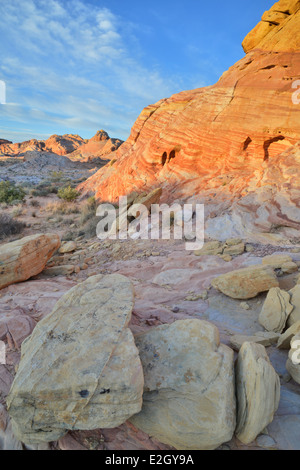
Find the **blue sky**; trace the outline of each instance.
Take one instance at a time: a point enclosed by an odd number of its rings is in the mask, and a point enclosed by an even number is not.
[[[240,44],[246,34],[258,23],[263,12],[272,6],[273,0],[232,1],[217,0],[210,2],[198,0],[30,0],[0,0],[0,79],[6,82],[6,104],[0,104],[0,137],[17,142],[32,138],[43,139],[53,134],[75,133],[85,138],[91,138],[98,129],[104,128],[111,136],[126,139],[134,122],[144,107],[180,91],[210,85],[216,82],[223,72],[245,55]]]

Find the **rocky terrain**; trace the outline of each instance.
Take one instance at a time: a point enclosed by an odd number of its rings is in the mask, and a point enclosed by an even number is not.
[[[115,150],[121,145],[122,141],[119,139],[111,139],[105,131],[101,130],[96,133],[96,135],[89,140],[85,140],[78,136],[70,135],[58,136],[54,135],[45,141],[32,140],[25,142],[15,144],[9,143],[0,144],[0,180],[12,181],[18,184],[36,184],[48,179],[52,172],[62,172],[71,179],[75,180],[82,178],[85,180],[103,166],[107,164],[112,164]]]
[[[89,157],[92,157],[96,159],[109,155],[119,147],[123,141],[119,139],[111,138],[109,136],[104,130],[100,130],[90,139],[83,139],[78,135],[66,134],[61,136],[57,135],[53,135],[46,140],[41,140],[31,139],[31,140],[19,143],[13,143],[4,139],[0,139],[0,157],[21,157],[28,152],[36,151],[39,152],[46,152],[58,155],[67,155],[78,160],[89,161]]]
[[[57,147],[27,149],[21,158],[14,155],[0,169],[8,202],[1,205],[0,256],[0,339],[5,345],[5,363],[0,364],[0,449],[35,450],[254,450],[300,450],[300,262],[299,213],[300,149],[299,106],[292,102],[292,84],[300,70],[299,36],[300,0],[281,0],[262,16],[262,21],[242,43],[247,56],[224,74],[215,86],[181,93],[145,109],[133,127],[131,135],[121,147],[103,131],[77,148],[78,136],[72,136],[68,155],[62,155]],[[95,234],[99,219],[95,211],[100,201],[114,201],[128,194],[126,224],[138,223],[138,212],[132,211],[136,204],[145,204],[148,230],[152,223],[150,212],[152,205],[162,203],[204,202],[206,211],[205,244],[200,248],[187,251],[186,242],[191,239],[189,230],[184,231],[185,239],[174,239],[176,228],[188,228],[197,216],[192,206],[183,212],[172,211],[171,239],[133,238],[100,240]],[[40,177],[14,201],[17,189],[9,182],[28,183],[28,177]],[[124,214],[121,206],[111,230],[121,231]],[[171,215],[166,206],[161,215]]]

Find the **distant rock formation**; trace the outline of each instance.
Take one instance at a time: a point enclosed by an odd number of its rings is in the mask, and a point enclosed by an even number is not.
[[[62,156],[68,155],[70,157],[75,160],[86,161],[90,161],[103,158],[107,160],[112,158],[111,154],[120,146],[123,141],[116,139],[111,139],[105,130],[100,130],[90,139],[84,139],[78,135],[68,134],[62,135],[53,135],[46,140],[45,141],[33,139],[19,143],[13,143],[4,139],[0,139],[0,156],[23,156],[28,152],[34,151],[51,153]]]
[[[86,142],[83,138],[78,135],[66,134],[62,136],[57,135],[53,135],[45,141],[45,150],[52,152],[59,155],[65,155],[70,153],[77,149],[80,146]]]
[[[270,242],[284,238],[289,239],[297,235],[300,227],[299,190],[297,174],[300,170],[300,106],[294,100],[296,82],[299,78],[300,62],[299,34],[300,0],[281,0],[268,12],[264,13],[262,22],[248,35],[243,43],[247,55],[228,70],[215,85],[179,93],[145,108],[133,126],[130,137],[114,154],[116,161],[113,166],[106,165],[79,187],[84,192],[95,191],[97,200],[116,201],[120,195],[128,194],[133,191],[146,191],[160,186],[163,190],[162,201],[184,200],[193,199],[205,203],[208,235],[221,240],[234,236],[243,236],[246,231],[255,238],[259,232]]]
[[[122,140],[109,137],[108,133],[103,130],[99,130],[93,137],[84,144],[80,146],[77,150],[68,155],[69,158],[76,161],[89,162],[95,162],[103,160],[110,160],[114,157],[114,153],[119,147],[123,142]]]

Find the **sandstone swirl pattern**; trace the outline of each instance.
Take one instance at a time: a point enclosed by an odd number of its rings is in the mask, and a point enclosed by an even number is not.
[[[299,105],[293,104],[292,97],[297,90],[291,86],[299,79],[300,61],[299,40],[300,0],[280,0],[270,11],[265,13],[257,29],[248,36],[244,43],[246,55],[221,76],[215,85],[182,92],[145,107],[133,126],[130,137],[114,154],[116,161],[113,166],[106,165],[80,186],[84,192],[95,191],[97,199],[105,201],[116,201],[119,195],[124,195],[134,191],[146,191],[158,187],[163,189],[162,202],[171,202],[178,198],[184,199],[193,198],[206,204],[206,214],[213,217],[207,220],[207,234],[213,238],[249,235],[256,237],[258,233],[271,233],[274,238],[274,230],[297,237],[296,231],[300,228],[299,192],[300,136]]]
[[[132,423],[137,427],[162,442],[173,446],[178,449],[213,449],[230,440],[233,434],[236,420],[235,413],[234,375],[233,364],[233,351],[225,345],[220,344],[218,328],[206,321],[194,320],[180,320],[168,325],[162,325],[135,337],[143,366],[145,381],[145,386],[142,411],[131,418]]]
[[[9,414],[12,418],[14,434],[23,442],[31,444],[56,440],[72,429],[80,429],[113,428],[123,423],[132,415],[140,411],[142,403],[143,379],[143,372],[137,349],[131,332],[127,327],[130,320],[133,304],[133,288],[131,283],[125,276],[115,274],[106,276],[98,275],[89,278],[66,293],[57,303],[52,313],[39,322],[32,334],[22,345],[22,358],[7,401]]]

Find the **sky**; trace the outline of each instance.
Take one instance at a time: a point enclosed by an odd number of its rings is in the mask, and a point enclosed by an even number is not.
[[[262,14],[272,6],[274,0],[253,0],[249,2],[237,0],[215,0],[211,2],[195,0],[0,0],[0,116],[0,137],[17,142],[32,139],[46,139],[53,134],[78,134],[84,138],[90,138],[100,129],[106,130],[111,137],[127,139],[133,124],[144,107],[181,91],[211,85],[217,81],[224,71],[244,56],[241,44],[245,36],[260,20]],[[3,81],[6,87],[5,105],[3,95]]]

